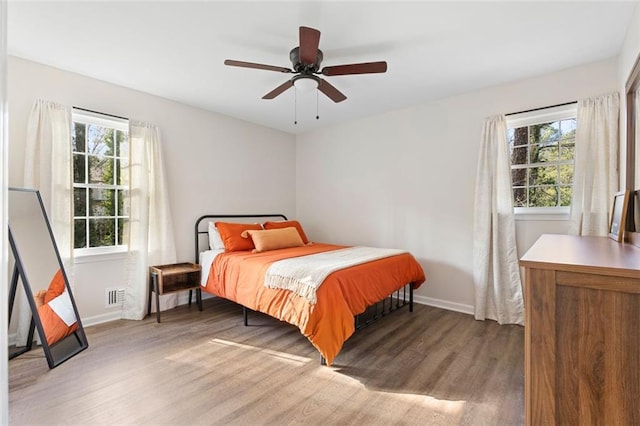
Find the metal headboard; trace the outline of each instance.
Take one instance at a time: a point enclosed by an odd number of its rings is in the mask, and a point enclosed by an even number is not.
[[[202,234],[208,234],[208,226],[203,230],[200,229],[201,222],[208,223],[207,219],[251,219],[280,218],[283,220],[288,220],[284,214],[212,214],[210,215],[204,215],[198,218],[195,223],[195,263],[199,264],[200,244],[200,238]]]

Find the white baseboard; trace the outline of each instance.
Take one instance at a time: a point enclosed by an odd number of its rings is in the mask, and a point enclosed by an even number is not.
[[[474,315],[474,307],[470,305],[462,304],[434,298],[416,295],[414,294],[414,301],[418,303],[448,310],[472,315]]]
[[[100,324],[117,320],[121,319],[122,315],[122,309],[116,309],[112,312],[106,313],[89,317],[82,318],[82,323],[83,327],[87,327]]]
[[[98,315],[87,317],[82,318],[83,327],[87,327],[121,319],[122,315],[121,309],[114,309],[114,311]],[[189,292],[182,292],[178,294],[178,306],[188,304]],[[203,293],[202,296],[203,300],[207,299],[214,296]],[[196,303],[195,291],[192,297],[192,303]]]
[[[414,302],[421,304],[472,315],[474,314],[473,306],[422,296],[414,294]],[[113,312],[82,318],[83,327],[88,327],[117,320],[121,319],[121,310],[116,309]],[[188,303],[188,293],[184,292],[178,296],[178,305],[183,305]],[[15,345],[16,339],[15,333],[8,336],[8,342],[9,346]],[[203,292],[202,299],[207,299],[215,296]],[[193,296],[192,303],[195,303],[195,293]]]

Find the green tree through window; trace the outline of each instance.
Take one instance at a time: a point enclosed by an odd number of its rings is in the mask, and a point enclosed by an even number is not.
[[[514,203],[514,207],[566,207],[570,206],[572,194],[573,172],[573,161],[575,148],[576,118],[569,118],[560,120],[512,128],[508,129],[508,134],[511,163],[511,173]]]
[[[124,224],[129,216],[126,210],[128,191],[127,184],[120,169],[128,164],[128,129],[120,122],[109,123],[106,119],[94,120],[92,116],[86,117],[75,113],[72,134],[74,194],[74,248],[79,249],[115,246],[122,245]]]

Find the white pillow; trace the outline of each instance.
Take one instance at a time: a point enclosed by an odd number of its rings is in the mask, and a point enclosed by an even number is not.
[[[76,316],[68,293],[65,287],[65,291],[60,295],[49,301],[48,303],[50,307],[67,326],[68,328],[77,322]]]
[[[214,222],[209,221],[208,226],[209,246],[211,250],[215,250],[224,249],[224,244],[217,229],[216,228]]]

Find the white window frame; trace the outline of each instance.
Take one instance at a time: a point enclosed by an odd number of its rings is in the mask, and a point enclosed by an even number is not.
[[[571,103],[562,105],[509,115],[506,118],[507,129],[517,128],[573,118],[577,118],[577,103]],[[514,213],[517,220],[569,220],[570,207],[566,206],[558,206],[556,207],[514,207]]]
[[[129,122],[127,119],[109,116],[80,109],[72,109],[72,127],[77,122],[111,128],[126,132],[130,137]],[[74,248],[74,257],[80,260],[75,263],[83,263],[82,258],[91,257],[95,259],[107,255],[122,254],[127,252],[128,248],[126,244],[118,244],[120,245],[96,247]],[[130,189],[125,185],[86,184],[79,185],[73,182],[73,190],[77,187],[92,188],[115,189]],[[75,207],[72,213],[72,220],[75,224]],[[85,169],[85,174],[89,171]],[[88,160],[86,166],[88,169]]]

